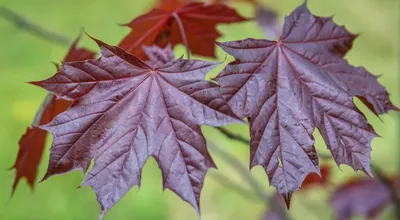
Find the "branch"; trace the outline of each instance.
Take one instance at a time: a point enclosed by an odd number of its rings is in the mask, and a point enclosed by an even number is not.
[[[264,198],[265,197],[261,196],[253,191],[242,186],[236,182],[233,181],[228,177],[219,172],[218,174],[217,174],[213,172],[209,174],[211,178],[218,182],[225,187],[230,188],[235,191],[244,198],[245,198],[251,201],[254,201],[254,199],[259,199],[263,202],[265,202]]]
[[[3,6],[1,6],[0,9],[0,17],[3,17],[4,19],[9,21],[13,23],[19,28],[29,32],[47,41],[58,44],[63,46],[67,46],[70,44],[71,40],[66,37],[50,31],[45,29],[39,25],[32,22],[31,22],[22,16],[18,14]]]
[[[186,32],[185,31],[184,26],[180,18],[177,13],[173,12],[175,13],[172,13],[172,17],[177,21],[178,25],[181,35],[181,37],[186,49],[187,58],[190,59],[190,51],[188,41],[186,36]]]
[[[49,92],[43,101],[38,110],[31,125],[32,126],[39,126],[40,122],[40,121],[47,106],[48,106],[52,99],[52,93]]]
[[[274,196],[271,196],[265,193],[262,189],[262,187],[255,178],[251,175],[246,167],[242,166],[242,164],[228,153],[218,146],[212,142],[208,141],[208,147],[214,149],[221,157],[223,159],[233,167],[241,175],[243,179],[247,181],[252,188],[256,191],[257,195],[259,195],[263,201],[268,203],[271,208],[271,210],[275,212],[279,215],[279,219],[282,220],[288,220],[289,218],[287,215],[286,208],[284,208],[281,202],[276,200]]]
[[[250,141],[247,139],[228,130],[228,129],[221,127],[216,127],[214,128],[218,130],[223,134],[227,137],[227,138],[238,141],[244,144],[249,145]]]
[[[399,195],[396,188],[387,177],[380,168],[371,163],[371,169],[376,175],[379,180],[391,190],[392,199],[395,209],[395,214],[398,219],[400,219],[400,200]],[[218,130],[228,138],[238,141],[245,144],[249,144],[249,140],[226,129],[221,127],[216,127],[217,131]],[[263,194],[260,190],[258,184],[249,174],[243,175],[246,171],[238,169],[245,179],[249,181],[250,185],[252,185],[258,194],[262,195]],[[225,152],[222,152],[222,149],[217,149],[215,145],[211,145],[221,153],[226,155],[220,155],[224,158],[231,164],[236,163],[234,158],[228,158]],[[323,154],[319,154],[320,159],[332,159],[331,155]],[[263,195],[266,200],[270,200],[269,196]],[[240,165],[238,162],[237,166]]]

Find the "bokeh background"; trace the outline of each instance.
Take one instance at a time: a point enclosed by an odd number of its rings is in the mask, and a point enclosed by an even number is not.
[[[45,79],[55,73],[55,66],[50,62],[59,62],[64,56],[68,48],[57,45],[32,35],[4,19],[0,18],[0,220],[97,219],[100,208],[90,187],[76,188],[83,179],[79,171],[62,176],[55,176],[37,185],[33,193],[23,179],[20,183],[15,194],[11,199],[11,187],[15,173],[7,169],[13,165],[18,149],[18,140],[32,120],[46,93],[43,89],[25,83],[29,81]],[[339,24],[344,24],[352,33],[362,33],[356,40],[353,48],[345,57],[354,65],[362,65],[375,74],[382,74],[379,80],[391,94],[394,104],[400,105],[399,87],[399,70],[400,40],[399,27],[400,0],[309,0],[308,5],[313,13],[323,16],[335,15],[334,20]],[[39,24],[45,28],[73,39],[77,36],[82,28],[89,34],[110,44],[116,44],[129,32],[128,28],[118,26],[149,10],[154,5],[154,0],[0,0],[0,6],[4,6],[24,16],[31,21]],[[197,219],[196,213],[189,204],[184,202],[171,192],[162,190],[161,173],[154,159],[149,159],[143,171],[142,185],[139,192],[135,186],[106,216],[105,220],[118,219],[163,219],[184,220]],[[252,190],[250,185],[242,178],[234,168],[211,149],[211,153],[219,169],[208,171],[201,197],[202,220],[223,220],[260,219],[269,207],[249,193],[240,193],[225,183],[221,183],[217,178],[221,173],[228,177],[230,181]],[[358,102],[357,103],[381,137],[373,140],[372,162],[390,175],[398,174],[400,165],[399,131],[397,126],[400,114],[395,112],[381,116],[381,121]],[[306,191],[296,193],[293,197],[290,213],[293,219],[334,219],[333,210],[327,202],[333,187],[316,187]],[[213,128],[202,126],[206,137],[231,154],[247,168],[249,161],[249,147],[228,139]],[[262,33],[254,21],[230,25],[220,25],[219,29],[225,36],[218,41],[238,40],[249,37],[262,38]],[[302,0],[267,0],[259,2],[278,11],[281,20],[296,7],[301,4]],[[357,175],[350,167],[342,166],[338,170],[334,164],[332,181],[334,186],[355,176],[363,176],[362,172]],[[262,167],[256,167],[250,173],[262,186],[267,193],[273,194],[275,190],[269,184]],[[242,3],[232,4],[243,15],[249,17],[253,15],[253,7]],[[38,180],[44,175],[47,166],[50,137],[39,171]],[[248,138],[248,128],[244,125],[232,125],[227,128]],[[316,132],[316,148],[321,153],[328,154],[326,146]],[[98,51],[94,42],[84,36],[80,44],[93,50]],[[383,219],[395,219],[389,208],[383,215]],[[184,54],[184,49],[179,45],[175,50],[177,55]],[[217,48],[219,61],[224,60],[225,54]],[[333,162],[322,160],[328,164]]]

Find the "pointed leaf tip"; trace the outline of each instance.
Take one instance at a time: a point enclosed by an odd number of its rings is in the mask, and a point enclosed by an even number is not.
[[[286,206],[288,210],[290,209],[291,199],[292,195],[290,194],[286,194],[288,195],[283,196]]]

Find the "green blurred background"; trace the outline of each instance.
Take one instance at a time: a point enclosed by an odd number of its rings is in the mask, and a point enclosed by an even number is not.
[[[96,201],[95,195],[89,187],[75,189],[83,179],[79,171],[62,176],[56,176],[38,185],[32,193],[25,180],[21,181],[13,198],[10,198],[14,172],[7,169],[14,163],[18,148],[18,140],[32,120],[46,92],[25,82],[44,79],[55,73],[55,68],[51,61],[59,62],[64,56],[68,48],[53,44],[31,34],[0,18],[0,192],[0,220],[29,219],[96,219],[101,209]],[[362,65],[375,74],[382,74],[379,80],[389,91],[394,104],[400,105],[399,88],[399,22],[400,0],[309,0],[308,5],[313,13],[324,16],[335,15],[334,20],[340,24],[344,24],[352,33],[362,33],[357,39],[352,50],[346,57],[354,65]],[[128,21],[150,9],[154,2],[145,0],[0,0],[0,6],[5,6],[48,29],[74,39],[82,28],[89,34],[110,44],[117,44],[130,30],[117,25]],[[154,159],[149,159],[144,169],[141,189],[134,188],[106,215],[105,219],[165,219],[184,220],[197,219],[196,213],[189,204],[185,203],[170,191],[162,191],[161,173]],[[227,185],[217,181],[218,172],[212,169],[207,175],[201,197],[202,219],[212,220],[227,219],[235,220],[248,219],[260,219],[268,207],[252,195],[239,193]],[[391,175],[398,172],[400,156],[398,132],[399,113],[392,112],[381,117],[381,121],[357,102],[382,138],[373,139],[372,162]],[[294,194],[290,213],[293,219],[334,219],[333,209],[327,203],[330,194],[329,190],[317,188]],[[247,146],[226,138],[212,128],[203,126],[205,137],[232,154],[247,168],[249,161],[249,150]],[[218,26],[224,35],[219,41],[237,40],[248,37],[261,38],[262,34],[255,22]],[[251,189],[234,168],[211,150],[212,155],[221,173],[244,187]],[[303,0],[269,0],[262,3],[278,11],[281,19],[297,6],[301,4]],[[342,165],[339,170],[334,166],[332,182],[336,185],[357,174],[350,168]],[[262,168],[257,166],[250,173],[268,193],[274,193]],[[242,3],[233,4],[243,16],[252,17],[253,7]],[[229,129],[248,138],[247,126],[242,125],[231,125]],[[42,177],[47,167],[48,149],[45,154],[39,170],[38,180]],[[330,153],[317,133],[316,144],[319,152]],[[97,51],[96,44],[85,36],[81,42],[82,45]],[[384,219],[394,218],[390,210],[385,210]],[[176,55],[184,54],[183,46],[177,46]],[[220,62],[226,55],[217,48]]]

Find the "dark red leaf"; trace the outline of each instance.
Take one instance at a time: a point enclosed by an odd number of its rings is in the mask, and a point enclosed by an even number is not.
[[[256,19],[257,23],[263,31],[265,36],[268,38],[273,39],[279,38],[281,34],[281,25],[280,25],[277,17],[277,13],[273,10],[269,8],[267,8],[259,4],[256,4],[255,9],[256,7]]]
[[[75,39],[75,40],[69,49],[69,50],[63,60],[63,62],[81,61],[89,59],[93,59],[95,56],[97,54],[85,48],[79,47],[78,48],[78,43],[80,39],[80,37],[79,35],[77,39]]]
[[[341,186],[334,192],[330,201],[331,205],[334,207],[338,220],[349,220],[356,216],[373,217],[377,216],[391,201],[391,190],[385,185],[376,179],[361,179],[357,180],[354,180]]]
[[[216,24],[227,24],[242,21],[246,20],[234,10],[225,5],[221,4],[190,3],[172,12],[160,9],[155,9],[135,19],[127,24],[133,30],[120,42],[120,47],[135,55],[140,58],[144,58],[142,46],[149,46],[155,44],[161,47],[165,47],[169,42],[174,46],[177,44],[187,42],[189,48],[192,53],[204,56],[215,57],[215,40],[221,35],[216,28]]]
[[[19,142],[19,150],[15,164],[11,167],[16,169],[16,175],[12,189],[13,194],[18,183],[21,178],[25,177],[32,190],[34,187],[37,174],[37,170],[41,160],[46,141],[47,131],[38,128],[37,125],[41,125],[49,123],[55,116],[64,111],[70,106],[70,102],[60,99],[56,99],[54,95],[48,94],[45,100],[36,114],[34,121],[31,126],[28,127],[25,134],[21,138]],[[70,48],[64,59],[64,62],[84,60],[93,58],[96,54],[84,48],[79,48],[77,45],[79,40],[79,36],[73,43]]]
[[[281,38],[277,41],[248,39],[240,41],[228,42],[219,44],[222,49],[236,58],[236,61],[231,63],[220,73],[216,79],[222,86],[222,93],[235,114],[242,118],[250,117],[251,151],[251,167],[262,165],[267,173],[271,184],[275,186],[289,205],[291,196],[301,185],[306,176],[311,173],[320,173],[317,154],[314,145],[313,131],[318,128],[323,137],[337,164],[346,164],[357,170],[370,174],[370,142],[376,134],[364,116],[356,107],[353,102],[353,96],[346,91],[344,86],[329,70],[330,65],[343,64],[342,68],[353,68],[344,61],[342,57],[333,54],[343,55],[350,47],[354,35],[349,34],[343,27],[336,26],[330,19],[312,16],[304,3],[286,18]]]
[[[301,190],[303,190],[310,188],[308,187],[317,186],[323,186],[327,185],[330,181],[331,171],[331,166],[327,165],[321,165],[320,170],[320,172],[321,176],[320,176],[316,173],[311,173],[308,175],[307,176],[303,182],[302,181]]]
[[[45,124],[51,121],[55,116],[64,111],[69,107],[70,103],[64,100],[56,99],[52,94],[48,94],[48,95],[42,105],[35,117],[35,120],[33,124],[27,128],[26,132],[21,138],[19,142],[19,146],[20,146],[16,161],[12,168],[15,168],[16,172],[16,176],[13,184],[12,191],[14,193],[18,183],[21,178],[25,177],[28,183],[33,190],[37,174],[37,170],[40,163],[46,140],[47,132],[35,126],[38,125]]]
[[[201,2],[200,0],[158,0],[158,1],[154,7],[155,8],[161,9],[169,11],[173,11],[187,4],[195,2]],[[207,0],[203,1],[204,2],[214,4],[225,4],[233,2],[243,2],[254,3],[257,1],[253,0]]]
[[[140,185],[141,173],[142,168],[149,156],[154,156],[162,171],[163,185],[191,204],[199,214],[199,200],[205,174],[209,168],[215,167],[206,147],[206,142],[200,129],[200,125],[222,126],[233,122],[242,123],[231,111],[220,94],[220,86],[204,79],[206,73],[218,64],[212,62],[179,59],[156,68],[150,66],[118,47],[110,46],[100,41],[96,40],[102,52],[101,59],[66,63],[62,69],[54,76],[46,80],[32,83],[46,89],[67,100],[75,100],[71,108],[58,116],[50,123],[41,127],[53,133],[54,140],[51,149],[49,167],[44,179],[56,174],[61,174],[76,170],[86,171],[94,158],[94,166],[82,184],[92,186],[102,207],[101,218],[129,189],[136,185]]]

